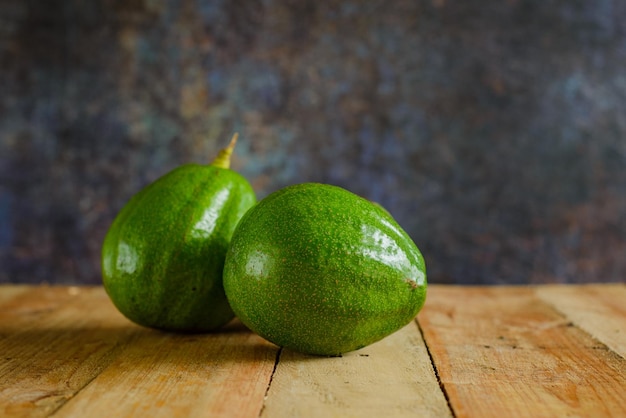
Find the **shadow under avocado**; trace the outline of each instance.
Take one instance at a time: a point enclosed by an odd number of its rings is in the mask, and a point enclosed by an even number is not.
[[[126,325],[104,327],[90,326],[53,325],[18,328],[6,324],[0,325],[0,370],[9,370],[7,377],[14,371],[21,374],[25,371],[29,374],[42,376],[51,371],[52,365],[74,369],[81,367],[86,363],[95,363],[91,366],[101,370],[112,364],[123,364],[125,368],[157,368],[169,363],[178,365],[182,368],[224,364],[275,361],[278,348],[250,331],[236,319],[216,332],[202,334],[179,334],[141,327],[130,322]]]

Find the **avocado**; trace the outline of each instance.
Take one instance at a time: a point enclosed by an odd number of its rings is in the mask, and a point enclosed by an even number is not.
[[[364,347],[393,333],[413,320],[425,302],[427,284],[424,258],[414,242],[385,209],[340,187],[316,183],[305,183],[287,187],[269,195],[246,213],[234,232],[224,265],[224,288],[231,307],[243,324],[274,344],[304,353],[320,355],[337,355]]]
[[[222,150],[211,165],[185,164],[164,175],[134,195],[115,218],[107,233],[102,246],[102,277],[105,290],[117,309],[130,320],[144,326],[178,332],[207,332],[222,326],[234,317],[223,290],[222,273],[227,248],[236,225],[245,212],[257,202],[252,188],[245,178],[229,168],[231,154],[237,139],[236,134],[228,147]]]

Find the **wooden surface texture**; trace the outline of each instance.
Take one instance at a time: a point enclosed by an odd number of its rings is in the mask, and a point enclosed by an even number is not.
[[[339,357],[315,357],[284,350],[260,338],[235,320],[220,332],[202,335],[182,335],[165,333],[136,326],[118,314],[101,287],[0,286],[0,417],[338,417],[626,417],[626,286],[622,284],[597,285],[514,287],[488,287],[430,286],[426,306],[414,321],[398,332],[373,345]]]

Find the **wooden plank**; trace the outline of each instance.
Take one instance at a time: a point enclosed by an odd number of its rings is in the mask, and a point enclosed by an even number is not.
[[[5,303],[3,302],[8,301],[19,294],[27,292],[31,287],[26,285],[10,285],[4,284],[0,286],[0,304]]]
[[[184,418],[203,417],[258,417],[275,362],[278,349],[235,322],[221,332],[202,335],[179,335],[144,329],[130,340],[119,356],[78,395],[60,409],[54,417],[152,417]]]
[[[626,284],[607,284],[605,285],[553,286],[542,286],[537,288],[536,292],[543,301],[551,305],[581,328],[624,358],[626,358]]]
[[[413,322],[403,329],[381,341],[357,351],[345,354],[341,357],[322,357],[308,356],[287,350],[283,350],[269,390],[262,417],[321,417],[449,417],[451,413],[437,382],[430,359],[416,324]]]
[[[453,287],[431,286],[427,303],[419,318],[427,345],[437,367],[440,379],[456,417],[507,417],[570,416],[619,417],[626,416],[626,361],[577,327],[567,318],[537,297],[533,288],[493,287]]]
[[[214,416],[270,417],[451,416],[451,412],[438,385],[423,341],[415,323],[370,347],[335,358],[312,357],[284,350],[272,376],[278,349],[235,322],[221,332],[208,335],[172,335],[135,326],[117,312],[101,287],[33,287],[0,285],[0,417],[158,416],[177,417]],[[603,285],[520,287],[460,287],[430,286],[426,307],[418,317],[455,417],[526,416],[626,416],[626,361],[623,354],[625,321],[624,285]]]
[[[48,416],[79,391],[103,369],[114,355],[118,347],[135,328],[116,312],[101,288],[33,287],[24,292],[20,292],[0,306],[0,416],[11,417],[41,417]]]

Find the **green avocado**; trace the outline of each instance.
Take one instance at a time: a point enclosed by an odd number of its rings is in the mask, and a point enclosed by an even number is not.
[[[131,321],[144,326],[172,331],[189,332],[207,332],[222,326],[234,317],[225,295],[222,283],[223,266],[229,243],[237,223],[247,210],[256,203],[255,192],[243,176],[229,169],[230,158],[236,139],[235,135],[228,148],[223,149],[211,165],[187,164],[174,169],[139,192],[123,207],[108,230],[102,248],[102,271],[104,288],[117,309]]]
[[[228,300],[239,319],[252,330],[273,343],[293,350],[316,355],[336,355],[361,348],[379,340],[398,330],[413,320],[425,302],[427,284],[424,259],[413,241],[385,209],[342,188],[318,183],[306,183],[287,187],[268,196],[244,215],[233,235],[224,266],[224,286]]]

